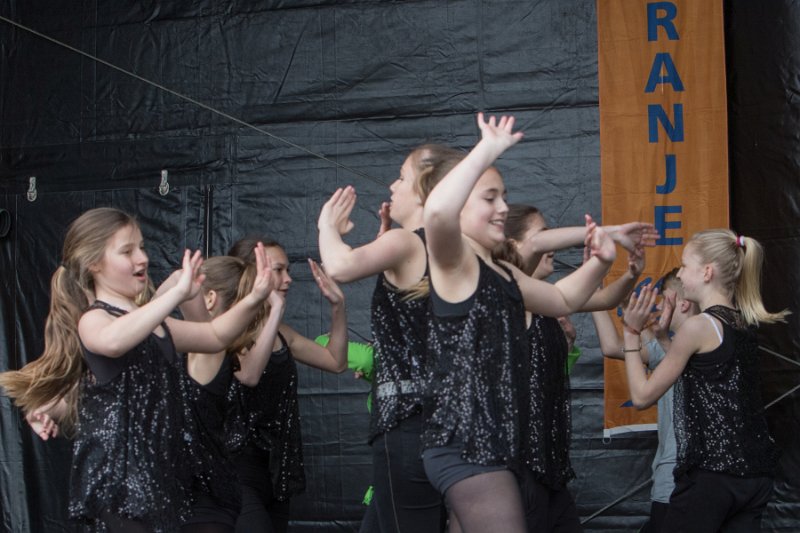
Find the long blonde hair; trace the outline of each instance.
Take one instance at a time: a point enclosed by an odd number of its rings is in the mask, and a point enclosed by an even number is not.
[[[223,311],[227,310],[251,292],[256,276],[256,268],[254,264],[248,263],[238,257],[226,256],[218,256],[207,259],[201,267],[201,273],[206,275],[201,289],[206,293],[212,290],[216,293]],[[266,313],[266,307],[263,306],[245,330],[227,349],[229,353],[241,355],[253,346]],[[234,366],[237,366],[238,360],[234,359]]]
[[[119,230],[126,227],[138,227],[136,220],[128,214],[114,208],[97,208],[85,212],[69,226],[64,242],[61,265],[57,268],[51,279],[51,295],[50,308],[45,327],[45,347],[41,356],[17,371],[10,371],[0,374],[0,386],[26,414],[63,399],[67,402],[66,415],[58,422],[65,435],[73,434],[77,423],[78,383],[84,370],[83,356],[77,326],[81,316],[94,299],[94,281],[90,268],[103,260],[108,240]]]
[[[763,305],[760,289],[762,267],[764,259],[763,249],[759,242],[751,237],[739,236],[727,229],[709,229],[694,234],[687,243],[698,256],[702,263],[715,265],[715,273],[727,296],[731,298],[741,314],[746,324],[753,326],[763,323],[785,322],[785,318],[789,313],[788,309],[773,314],[768,312]]]

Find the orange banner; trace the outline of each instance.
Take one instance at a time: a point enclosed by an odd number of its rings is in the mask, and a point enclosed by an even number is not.
[[[647,250],[647,266],[642,281],[657,279],[674,267],[679,266],[683,245],[694,232],[710,227],[728,227],[727,119],[722,0],[680,0],[653,2],[638,0],[597,0],[599,78],[602,224],[614,224],[637,220],[654,222],[661,235],[657,248]],[[605,359],[605,435],[631,430],[655,429],[656,408],[639,411],[631,406],[623,362]],[[611,280],[625,272],[627,255],[621,254],[612,270]]]

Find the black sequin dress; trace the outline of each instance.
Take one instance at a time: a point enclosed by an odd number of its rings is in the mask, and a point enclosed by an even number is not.
[[[240,493],[236,470],[226,446],[225,439],[226,422],[231,407],[228,400],[228,393],[233,380],[232,354],[224,358],[216,376],[208,384],[200,385],[184,371],[182,382],[183,393],[187,400],[187,417],[192,421],[197,433],[197,440],[189,451],[195,464],[195,474],[192,489],[195,494],[208,494],[216,505],[229,509],[233,515],[238,514],[241,503]],[[186,355],[182,365],[186,369]]]
[[[527,424],[529,360],[528,344],[525,335],[524,304],[517,284],[507,269],[510,280],[505,279],[479,258],[479,278],[476,292],[462,303],[450,304],[440,298],[431,283],[432,316],[429,329],[428,372],[431,377],[424,399],[423,449],[448,446],[455,441],[463,445],[462,459],[470,463],[488,466],[505,465],[514,470],[520,469],[520,428]]]
[[[406,292],[397,288],[381,273],[378,277],[371,304],[372,331],[375,344],[373,391],[373,406],[369,436],[370,443],[379,435],[397,426],[399,422],[422,411],[422,395],[426,380],[424,361],[426,349],[429,314],[429,297],[406,299]],[[425,242],[424,229],[419,229],[414,232]],[[426,264],[425,277],[429,274]]]
[[[297,389],[297,365],[284,337],[279,333],[282,347],[271,354],[269,361],[256,387],[247,387],[234,380],[230,392],[230,400],[234,405],[227,432],[228,446],[234,456],[234,461],[264,452],[269,456],[270,481],[263,480],[272,484],[273,496],[280,501],[287,501],[292,495],[304,491],[305,479]]]
[[[569,377],[567,373],[568,345],[563,331],[556,318],[533,314],[527,331],[530,357],[530,395],[529,422],[522,432],[523,459],[536,478],[552,489],[562,489],[574,476],[569,455],[571,436],[571,413]]]
[[[78,433],[73,445],[73,457],[71,470],[69,516],[104,530],[100,517],[103,512],[140,522],[154,532],[174,533],[189,513],[192,465],[184,451],[193,444],[193,432],[184,417],[184,400],[180,392],[180,364],[167,325],[163,323],[164,337],[151,334],[131,351],[118,358],[111,358],[83,350],[89,368],[81,379]],[[100,308],[115,316],[120,316],[126,312],[97,300],[89,309]]]
[[[768,430],[760,389],[758,344],[754,330],[743,325],[740,315],[736,310],[721,306],[714,306],[703,311],[723,322],[723,340],[719,347],[709,352],[694,354],[674,387],[674,419],[678,452],[676,475],[694,467],[706,470],[738,476],[772,475],[777,465],[777,451]]]

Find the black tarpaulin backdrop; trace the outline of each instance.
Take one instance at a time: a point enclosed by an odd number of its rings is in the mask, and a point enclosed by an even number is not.
[[[585,0],[360,2],[290,1],[77,1],[7,0],[1,14],[370,176],[366,179],[0,21],[0,207],[12,213],[12,233],[0,243],[0,369],[17,368],[40,354],[51,274],[58,262],[64,229],[82,210],[109,204],[139,215],[151,260],[151,277],[160,282],[176,265],[185,246],[222,254],[237,237],[254,232],[270,235],[285,245],[295,276],[285,321],[311,337],[327,329],[328,315],[304,260],[317,256],[316,216],[324,200],[340,185],[355,184],[359,195],[351,244],[367,242],[377,229],[376,211],[408,150],[426,140],[468,148],[478,139],[473,114],[479,110],[513,112],[526,138],[499,161],[512,201],[538,205],[552,226],[580,224],[584,213],[600,214],[596,20],[594,3]],[[800,4],[784,0],[766,3],[726,2],[726,40],[729,95],[733,227],[764,242],[768,257],[764,294],[770,308],[792,307],[791,325],[764,329],[763,345],[797,362],[800,256],[798,198],[800,95]],[[293,531],[354,531],[364,510],[359,501],[369,483],[370,456],[366,444],[366,385],[347,374],[336,376],[302,367],[300,389],[308,489],[292,503]],[[573,462],[578,478],[569,485],[585,518],[649,478],[655,436],[648,433],[602,441],[602,363],[590,319],[578,315],[579,343],[585,353],[573,372]],[[70,445],[62,439],[44,444],[34,437],[5,397],[0,400],[0,529],[15,532],[74,531],[64,522]],[[769,409],[771,427],[784,453],[775,495],[764,522],[764,531],[800,530],[797,392]],[[649,510],[649,491],[645,488],[585,524],[588,531],[635,531]],[[800,381],[797,365],[764,354],[765,398],[775,399]],[[373,279],[347,286],[349,322],[354,334],[369,337],[369,301]],[[161,171],[167,169],[171,191],[164,197],[157,192]],[[27,201],[28,177],[37,176],[37,199]],[[579,251],[558,254],[565,262],[578,263]]]

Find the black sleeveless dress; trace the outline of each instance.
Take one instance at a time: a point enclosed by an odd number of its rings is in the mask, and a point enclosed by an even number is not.
[[[674,418],[677,446],[676,477],[692,467],[710,471],[745,477],[773,475],[777,465],[778,454],[773,440],[769,433],[760,391],[758,342],[755,331],[744,325],[738,311],[724,306],[712,306],[703,312],[722,321],[722,343],[714,350],[692,356],[674,388]]]
[[[537,479],[552,489],[562,489],[574,476],[569,455],[571,436],[571,414],[569,378],[567,372],[568,345],[563,331],[556,318],[533,314],[527,333],[529,343],[530,365],[529,395],[530,404],[528,424],[522,430],[523,457],[526,465]]]
[[[479,258],[479,280],[475,293],[466,301],[454,304],[442,300],[431,285],[432,316],[428,339],[428,372],[431,377],[424,398],[424,412],[423,449],[446,446],[455,441],[463,444],[462,459],[470,463],[487,466],[504,465],[514,470],[520,470],[520,430],[528,421],[528,344],[525,335],[524,306],[519,288],[510,271],[501,266],[511,278],[506,280]]]
[[[406,292],[397,288],[381,273],[378,277],[371,304],[372,331],[375,342],[375,368],[373,384],[373,406],[369,436],[370,443],[379,435],[397,426],[399,422],[422,411],[422,396],[426,380],[425,355],[427,348],[427,332],[429,317],[429,297],[407,298]],[[424,229],[419,229],[414,232],[425,244]],[[429,274],[426,260],[425,277]]]
[[[198,437],[194,445],[188,451],[195,464],[192,490],[195,495],[208,495],[216,506],[226,509],[231,516],[238,515],[241,504],[240,489],[235,468],[225,444],[225,428],[230,408],[228,393],[233,381],[233,372],[232,355],[226,355],[216,375],[208,384],[200,385],[185,372],[182,375],[182,386],[187,408],[186,415],[196,429]],[[188,522],[204,521],[195,515]],[[183,356],[183,369],[187,368],[186,362],[187,356]]]
[[[109,358],[83,349],[88,368],[81,380],[78,433],[74,442],[71,472],[69,513],[70,517],[104,529],[100,517],[103,512],[138,521],[155,532],[174,533],[188,516],[190,508],[190,490],[193,466],[185,451],[195,443],[195,433],[185,418],[184,399],[180,393],[180,364],[167,326],[163,323],[164,337],[151,334],[137,346],[119,358]],[[102,309],[114,316],[121,316],[127,312],[97,300],[89,309]]]
[[[285,338],[279,333],[282,347],[271,354],[270,359],[256,387],[246,387],[234,379],[230,391],[230,400],[235,406],[229,421],[227,432],[228,447],[234,456],[235,461],[239,460],[236,456],[247,456],[260,451],[268,453],[270,477],[274,497],[280,501],[287,501],[292,495],[304,491],[305,481],[297,390],[297,366]]]

